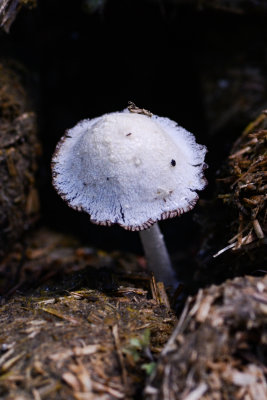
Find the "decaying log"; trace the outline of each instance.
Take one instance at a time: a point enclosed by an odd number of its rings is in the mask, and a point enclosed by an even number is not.
[[[7,33],[9,33],[10,28],[16,17],[18,13],[23,5],[27,5],[29,7],[36,5],[36,1],[34,0],[1,0],[0,5],[0,27]]]
[[[200,220],[203,227],[203,235],[204,239],[200,250],[201,256],[194,272],[194,281],[206,286],[210,283],[220,283],[228,278],[248,274],[258,275],[266,272],[267,215],[266,211],[267,197],[266,193],[267,185],[267,176],[266,172],[267,162],[266,148],[267,138],[267,114],[264,110],[244,130],[233,145],[229,155],[219,170],[217,182],[217,189],[212,200],[207,203],[205,209],[203,208]]]
[[[36,116],[31,107],[24,88],[23,87],[18,73],[0,62],[0,166],[0,258],[4,255],[6,251],[37,218],[39,207],[38,195],[35,184],[35,175],[37,168],[37,158],[40,153],[40,147],[36,133]]]
[[[267,195],[267,156],[266,152],[267,136],[267,111],[263,111],[257,119],[247,126],[243,133],[238,139],[234,145],[228,158],[228,176],[219,180],[225,184],[224,193],[219,196],[228,206],[236,210],[237,220],[235,224],[236,228],[236,234],[229,242],[233,249],[239,249],[249,243],[256,241],[257,247],[265,243],[261,240],[264,239],[267,231],[266,211]]]

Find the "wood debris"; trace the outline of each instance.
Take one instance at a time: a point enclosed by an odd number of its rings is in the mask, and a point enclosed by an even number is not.
[[[214,285],[207,289],[200,289],[196,297],[188,299],[180,319],[159,360],[156,370],[151,377],[145,390],[145,400],[195,400],[234,399],[265,400],[267,395],[266,367],[267,363],[266,346],[267,324],[267,275],[263,278],[245,277],[227,281],[219,287]]]
[[[162,301],[165,290],[161,288],[161,295],[154,298],[150,288],[149,277],[137,275],[138,266],[135,259],[128,257],[128,264],[123,263],[124,272],[119,265],[114,268],[114,262],[120,263],[119,255],[114,256],[80,247],[79,243],[69,237],[41,229],[25,241],[23,251],[26,256],[20,268],[19,283],[15,283],[15,291],[18,286],[23,293],[17,295],[13,289],[8,291],[13,295],[3,301],[0,310],[0,398],[4,400],[20,396],[39,400],[45,398],[53,400],[61,399],[98,400],[131,399],[141,391],[147,374],[151,373],[161,350],[171,334],[176,318],[170,309],[166,300]],[[34,275],[38,282],[44,283],[35,290],[30,288],[34,283]],[[11,265],[14,261],[14,252],[10,259]]]
[[[249,124],[241,136],[234,145],[228,160],[228,172],[231,174],[226,177],[218,179],[221,183],[225,183],[225,193],[221,193],[218,197],[223,200],[225,204],[236,211],[236,220],[232,224],[236,231],[233,238],[229,239],[229,244],[215,254],[214,258],[230,249],[237,250],[254,241],[255,246],[264,239],[267,232],[267,216],[266,212],[267,192],[267,155],[266,151],[267,137],[267,114],[265,110],[253,123]]]

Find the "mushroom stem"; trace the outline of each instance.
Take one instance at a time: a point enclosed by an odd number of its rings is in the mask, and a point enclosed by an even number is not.
[[[172,288],[176,288],[178,284],[178,280],[177,279],[173,268],[171,262],[164,240],[164,239],[157,222],[153,226],[146,230],[140,231],[140,236],[141,240],[147,260],[149,269],[153,272],[157,281],[161,281],[167,286],[171,286]]]

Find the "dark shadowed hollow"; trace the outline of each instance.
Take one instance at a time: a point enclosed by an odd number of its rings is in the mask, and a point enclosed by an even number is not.
[[[72,1],[40,0],[34,10],[22,10],[11,29],[11,34],[7,36],[2,33],[0,37],[1,54],[7,57],[14,57],[22,62],[31,73],[29,84],[39,117],[39,132],[43,147],[43,158],[39,176],[42,210],[42,222],[54,229],[72,233],[87,243],[101,248],[127,250],[142,253],[138,234],[125,231],[118,227],[99,227],[90,223],[86,215],[71,210],[56,193],[51,185],[50,162],[56,144],[67,128],[71,128],[81,119],[95,117],[107,112],[120,110],[126,107],[129,100],[161,116],[167,116],[195,134],[197,142],[206,145],[209,150],[207,161],[209,169],[206,173],[209,183],[208,188],[199,197],[206,200],[215,188],[215,173],[228,153],[234,141],[253,116],[251,112],[261,110],[265,93],[260,80],[250,78],[255,69],[266,85],[263,75],[266,68],[266,50],[267,26],[264,13],[233,13],[204,7],[201,11],[192,1],[189,5],[178,1],[110,0],[93,13],[89,13],[88,2],[79,0]],[[183,251],[190,256],[196,252],[201,243],[201,228],[194,217],[202,207],[198,204],[194,210],[183,216],[160,223],[171,253]],[[235,71],[239,87],[232,90],[231,71]],[[241,104],[239,110],[231,112],[231,108],[237,104]],[[221,116],[227,112],[231,116],[224,121]],[[242,101],[247,104],[250,112],[242,107]]]

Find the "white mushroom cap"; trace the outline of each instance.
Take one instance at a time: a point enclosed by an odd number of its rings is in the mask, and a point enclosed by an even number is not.
[[[110,225],[116,223],[129,230],[140,230],[148,228],[158,220],[174,217],[193,208],[198,198],[196,191],[205,188],[206,182],[202,172],[205,167],[204,159],[206,152],[206,147],[196,143],[193,135],[167,118],[133,113],[125,110],[121,112],[115,112],[90,120],[84,120],[80,122],[72,129],[68,130],[57,146],[52,162],[53,176],[53,183],[58,192],[68,203],[73,208],[87,212],[91,217],[92,222],[103,225]]]

